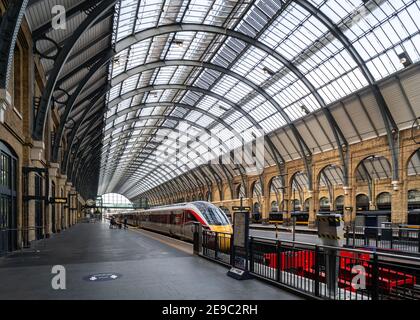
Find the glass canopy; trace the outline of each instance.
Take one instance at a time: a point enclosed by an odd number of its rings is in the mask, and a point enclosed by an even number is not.
[[[99,193],[116,192],[124,194],[131,198],[225,154],[256,138],[249,129],[257,129],[260,134],[267,135],[327,106],[404,68],[406,64],[420,61],[420,2],[413,0],[372,1],[344,0],[282,1],[268,0],[246,1],[211,0],[120,0],[114,19],[113,43],[117,52],[109,68],[111,86],[107,100]],[[268,159],[266,165],[272,165],[273,161]]]

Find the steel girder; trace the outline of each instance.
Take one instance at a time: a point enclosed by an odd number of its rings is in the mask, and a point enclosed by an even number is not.
[[[60,145],[65,126],[66,123],[75,103],[77,98],[93,75],[107,63],[113,54],[112,50],[107,50],[102,56],[89,71],[83,79],[79,83],[79,84],[66,103],[64,112],[61,114],[58,131],[56,133],[54,143],[52,149],[52,158],[53,162],[57,162],[59,145]]]
[[[53,68],[48,78],[47,83],[40,100],[40,104],[35,118],[35,122],[33,132],[33,136],[34,140],[43,140],[43,134],[45,126],[47,114],[49,110],[52,96],[56,86],[57,81],[66,62],[70,55],[70,54],[76,43],[86,30],[88,30],[96,21],[100,20],[102,15],[115,5],[116,0],[104,0],[94,8],[87,17],[77,28],[66,42],[62,48],[60,48],[57,56],[54,62]]]
[[[374,95],[377,104],[380,110],[386,130],[390,149],[392,157],[393,171],[393,181],[399,181],[399,164],[398,155],[399,151],[398,140],[398,127],[377,84],[372,74],[363,59],[355,48],[351,42],[343,32],[330,18],[308,1],[302,0],[296,0],[294,1],[310,13],[328,28],[329,30],[334,36],[346,49],[356,63],[366,79]],[[348,185],[348,168],[345,167],[346,172],[344,175],[345,184]]]
[[[93,96],[91,104],[87,107],[86,107],[82,116],[79,121],[72,130],[70,138],[68,140],[68,147],[64,154],[63,164],[62,168],[62,172],[66,172],[68,167],[69,155],[72,149],[74,141],[75,138],[88,113],[92,110],[93,110],[99,100],[108,89],[107,85],[106,87],[103,88],[97,91],[97,93]],[[103,109],[106,110],[106,106],[104,102],[104,104]],[[103,114],[102,112],[101,117]]]
[[[175,60],[164,60],[148,63],[131,69],[115,77],[111,81],[111,86],[114,86],[122,82],[131,76],[140,73],[158,68],[172,66],[188,66],[205,68],[217,71],[226,75],[228,75],[244,83],[249,86],[255,91],[264,96],[264,98],[279,110],[280,108],[284,112],[276,101],[263,89],[245,77],[244,77],[239,74],[221,66],[206,62],[190,60],[173,59]],[[276,148],[269,137],[267,135],[267,139],[275,161],[280,171],[285,161]],[[262,130],[262,128],[257,126],[254,120],[253,125]],[[251,121],[249,115],[245,116]]]
[[[167,137],[166,135],[161,135],[153,134],[153,136],[164,138],[166,137],[169,140],[176,143],[176,139]],[[144,164],[148,159],[148,162],[153,161],[149,159],[150,154],[148,154],[143,157],[140,157]],[[196,155],[201,159],[202,159],[202,155],[197,152],[199,151],[193,150]],[[188,152],[189,151],[185,152],[181,151],[180,152],[182,156],[186,156]],[[169,146],[166,146],[170,149],[176,151],[177,149],[173,147]],[[206,146],[202,141],[198,140],[198,141],[201,145]],[[230,179],[229,178],[227,174],[225,170],[226,179]],[[215,155],[213,150],[212,149],[208,150]],[[136,173],[132,173],[131,176],[136,176]],[[157,167],[154,167],[155,170],[161,167],[161,166]],[[152,148],[147,148],[147,149],[154,150],[156,150]],[[193,161],[195,165],[196,164],[197,164],[194,159]],[[159,129],[158,125],[157,127],[156,125],[156,129]],[[146,146],[145,148],[144,146],[143,150],[146,150]],[[183,164],[184,168],[187,164]],[[219,157],[219,161],[220,159],[220,155]],[[222,167],[224,167],[223,164]]]
[[[79,13],[84,12],[90,9],[98,3],[101,1],[99,0],[85,0],[87,1],[82,1],[66,11],[66,20],[69,20],[75,16],[77,16]],[[54,29],[53,28],[51,22],[48,22],[40,26],[32,32],[32,34],[33,40],[37,40]]]
[[[85,139],[81,139],[80,143],[78,144],[74,153],[75,156],[72,163],[71,164],[69,169],[67,169],[67,175],[72,175],[74,166],[76,162],[77,162],[81,159],[76,157],[79,153],[79,150],[83,143]],[[86,133],[85,138],[88,137],[89,140],[87,141],[94,141],[94,139],[99,139],[97,138],[102,137],[102,134],[92,135],[90,135],[90,132],[100,126],[100,123],[99,123],[95,125]],[[92,145],[91,146],[90,144],[91,148],[87,150],[93,150]]]
[[[177,121],[178,123],[183,122],[185,122],[192,126],[199,128],[204,131],[211,136],[211,132],[208,128],[201,126],[194,122],[178,117],[169,116],[161,115],[151,115],[149,116],[139,116],[133,119],[132,119],[128,122],[123,122],[109,129],[104,133],[105,135],[116,128],[126,125],[131,122],[136,122],[134,121],[145,119],[143,120],[154,119],[167,119]],[[219,138],[219,142],[229,153],[229,149],[227,145]],[[222,166],[226,176],[226,179],[229,180],[229,176],[226,171],[223,164]],[[160,128],[162,127],[158,127],[158,129]],[[127,130],[131,130],[131,127],[130,129]]]
[[[107,57],[111,57],[111,53],[112,49],[108,47],[92,57],[68,72],[60,78],[57,82],[56,87],[58,88],[66,81],[75,75],[82,70],[87,69],[89,70],[89,72],[93,69],[97,71],[107,63],[108,63],[111,58],[105,60],[104,64],[98,66],[97,61],[103,60]],[[85,81],[86,75],[83,80],[79,81],[76,86],[74,86],[68,89],[69,92],[76,88],[76,91],[79,87],[80,83]],[[93,75],[92,75],[87,79],[89,80]],[[84,83],[84,87],[87,85]]]
[[[140,157],[140,159],[143,161],[141,166],[147,169],[152,169],[156,170],[157,169],[156,166],[150,166],[156,163],[152,160],[147,158],[146,155],[144,157]],[[158,167],[166,172],[170,175],[174,171],[167,165],[163,165],[165,166],[160,166]],[[132,177],[136,177],[139,176],[139,173],[134,173],[130,176]],[[173,147],[168,147],[169,149],[174,150],[176,151],[177,149]],[[171,170],[169,171],[164,170],[164,168],[168,168]],[[186,153],[182,151],[182,155],[186,155]],[[184,167],[189,168],[185,165],[187,164],[183,164],[183,168]],[[155,149],[151,148],[147,148],[153,151]],[[193,160],[193,163],[197,164],[195,160]],[[179,177],[174,177],[173,179],[180,177],[178,176]],[[161,182],[163,183],[167,182],[165,181]],[[186,173],[182,173],[181,175],[184,174]],[[196,153],[197,155],[199,154],[197,153]]]
[[[146,39],[152,37],[159,35],[176,32],[190,31],[195,32],[205,32],[219,34],[236,38],[256,47],[279,60],[280,62],[300,79],[318,102],[324,111],[326,108],[326,103],[317,91],[313,85],[306,77],[293,63],[271,48],[255,39],[240,32],[210,25],[198,24],[170,24],[140,31],[117,42],[115,51],[120,52],[135,43]],[[312,154],[299,132],[282,109],[278,112],[282,113],[283,117],[289,125],[295,138],[298,143],[305,165],[308,175],[310,188],[312,188],[312,171],[310,170]],[[332,126],[332,130],[337,133],[338,126],[334,127],[330,117],[327,116],[330,126]],[[336,140],[339,149],[341,146],[340,141]]]
[[[111,80],[111,86],[114,86],[122,82],[132,76],[139,73],[158,68],[173,66],[188,66],[205,68],[217,71],[223,74],[228,75],[244,83],[260,94],[278,110],[280,109],[284,112],[276,100],[269,95],[266,91],[248,79],[233,71],[224,67],[211,63],[193,60],[173,59],[175,60],[163,60],[149,63],[135,67],[120,74]],[[280,171],[283,172],[284,160],[268,136],[267,137],[268,143],[273,154],[273,158]]]
[[[175,89],[195,91],[211,96],[216,99],[224,102],[232,107],[236,111],[240,113],[252,123],[257,129],[262,130],[262,128],[258,122],[253,118],[248,115],[240,106],[236,104],[224,97],[213,92],[198,87],[182,85],[172,84],[168,84],[162,85],[149,86],[133,90],[124,95],[124,98],[117,98],[111,101],[113,103],[109,103],[108,106],[112,106],[125,99],[140,93],[148,92],[154,90]],[[278,165],[280,170],[283,168],[276,160],[277,159],[276,154],[281,157],[271,140],[267,135],[267,140],[269,147],[273,153],[273,157]],[[281,158],[282,164],[285,161]]]
[[[266,92],[244,77],[227,69],[213,64],[201,62],[200,61],[176,60],[173,61],[170,60],[166,61],[161,61],[144,65],[144,67],[136,68],[133,69],[136,73],[157,68],[160,67],[174,65],[189,65],[199,67],[204,67],[212,69],[229,75],[245,83],[251,87],[258,92],[264,95],[265,98],[273,104],[276,104],[275,100],[270,97]],[[275,161],[281,171],[284,163],[284,159],[281,156],[269,137],[267,135],[267,140]],[[259,129],[262,130],[261,126],[251,117],[246,113],[239,106],[234,109],[242,113],[251,123]],[[117,77],[115,82],[121,82],[127,78],[124,77]],[[88,80],[95,73],[93,72],[85,77],[84,81]],[[62,130],[57,136],[57,141],[60,137],[61,140]],[[69,113],[67,106],[64,114]],[[130,72],[124,74],[125,76],[129,76]],[[100,67],[100,62],[97,63],[99,69],[99,65]],[[227,103],[227,99],[223,98],[226,103]],[[282,164],[279,164],[279,158]],[[80,90],[75,96],[80,93]],[[104,57],[103,61],[107,59]],[[205,93],[208,94],[208,91]]]
[[[230,70],[213,64],[198,61],[178,60],[169,60],[165,61],[160,61],[152,63],[147,64],[133,69],[114,78],[113,82],[114,84],[119,83],[127,79],[130,75],[161,67],[178,65],[177,66],[182,65],[200,67],[212,69],[222,73],[227,74],[245,83],[256,91],[261,94],[269,101],[274,105],[276,105],[280,108],[275,100],[270,96],[262,89],[249,80]],[[280,164],[278,160],[280,158],[283,165],[284,160],[279,153],[269,138],[268,139],[268,143],[271,150],[274,158],[280,170],[281,170]],[[95,73],[93,72],[86,76],[83,82],[87,81]],[[94,69],[98,69],[101,65],[99,61],[95,66]],[[61,140],[62,130],[57,136],[57,141],[60,137]],[[67,106],[64,114],[69,113]],[[258,125],[254,120],[253,124],[258,127]],[[80,93],[81,89],[80,91],[76,92],[76,97]],[[102,61],[105,63],[106,57],[104,57]],[[59,153],[56,150],[53,154]],[[249,119],[250,119],[247,115],[242,112]],[[107,54],[112,55],[111,52]],[[111,56],[108,58],[111,59]]]
[[[151,127],[157,129],[162,129],[162,127],[157,126],[155,127]],[[89,137],[89,134],[88,134],[84,137]],[[77,148],[76,154],[78,153],[78,149],[80,148]],[[80,145],[81,145],[83,141],[80,141]],[[168,129],[172,129],[174,128],[169,128],[168,126]],[[202,129],[205,129],[203,126]],[[227,179],[229,178],[227,175]],[[196,123],[195,126],[197,126]],[[185,153],[182,154],[185,155]]]
[[[28,0],[14,0],[16,1],[11,1],[4,14],[1,18],[0,29],[0,89],[7,89],[10,76],[11,66],[13,62],[14,52],[15,47],[18,34],[25,11],[28,4]]]

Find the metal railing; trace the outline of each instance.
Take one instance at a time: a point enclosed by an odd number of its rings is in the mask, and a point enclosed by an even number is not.
[[[46,228],[45,226],[33,226],[35,227],[19,228],[0,229],[0,239],[1,243],[0,248],[0,257],[9,255],[14,253],[17,251],[23,251],[26,249],[44,249],[46,246],[46,241],[47,237],[45,232]]]
[[[231,235],[227,233],[219,233],[211,231],[203,230],[202,239],[202,243],[203,253],[206,257],[210,257],[226,265],[231,264],[231,254],[230,249],[231,251],[230,245]]]
[[[352,226],[345,229],[346,247],[358,248],[369,247],[373,247],[385,251],[395,251],[405,253],[420,254],[420,229],[405,228],[383,227]]]
[[[286,241],[257,237],[251,237],[249,241],[248,259],[248,269],[252,275],[314,298],[338,300],[377,300],[400,299],[420,299],[419,279],[420,275],[420,258],[363,250],[325,246],[293,241]],[[230,246],[230,235],[216,233],[203,230],[202,255],[225,265],[233,266],[233,262],[237,257],[233,256]],[[220,241],[229,241],[229,249],[224,246]]]

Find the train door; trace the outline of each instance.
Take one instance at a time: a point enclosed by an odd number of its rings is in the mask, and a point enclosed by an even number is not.
[[[184,210],[183,215],[182,231],[183,237],[184,237],[191,240],[193,239],[194,225],[195,222],[197,222],[196,218],[194,216],[190,211],[186,210]]]
[[[179,236],[182,236],[182,224],[183,210],[176,210],[174,216],[174,224],[172,225],[173,229],[173,233]]]
[[[171,211],[169,215],[169,225],[170,223],[169,229],[169,233],[172,235],[176,234],[176,213],[173,211]]]

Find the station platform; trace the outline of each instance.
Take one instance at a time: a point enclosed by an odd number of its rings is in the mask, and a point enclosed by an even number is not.
[[[32,249],[16,252],[0,259],[0,299],[148,299],[169,300],[173,299],[240,300],[244,299],[257,300],[293,300],[302,298],[256,279],[242,281],[238,281],[227,276],[227,268],[192,254],[192,244],[143,230],[135,229],[109,229],[108,223],[98,222],[96,223],[81,223],[54,236]],[[66,274],[66,290],[53,290],[51,283],[53,277],[52,268],[55,264],[65,266]],[[102,275],[113,275],[105,279]]]

